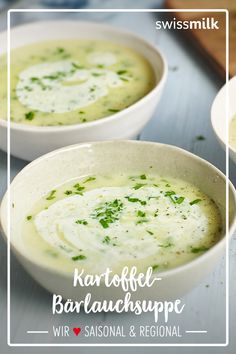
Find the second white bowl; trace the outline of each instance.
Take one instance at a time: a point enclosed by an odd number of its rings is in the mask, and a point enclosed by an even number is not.
[[[229,130],[229,126],[231,121],[233,117],[236,113],[236,75],[228,83],[228,91],[226,84],[220,90],[214,100],[211,110],[211,121],[213,129],[222,147],[226,149],[227,144],[229,144],[227,130]],[[236,151],[233,147],[229,145],[229,153],[232,160],[236,163]],[[227,113],[227,99],[229,106],[229,110]]]
[[[159,101],[167,75],[167,65],[160,51],[155,47],[143,39],[133,34],[111,26],[88,22],[68,21],[54,21],[50,22],[39,22],[16,27],[11,30],[11,48],[16,48],[29,44],[46,40],[75,38],[105,40],[110,41],[124,45],[138,52],[147,58],[153,69],[156,81],[155,87],[145,96],[136,103],[120,112],[108,117],[91,122],[64,126],[42,127],[34,127],[15,123],[11,123],[11,154],[17,157],[27,160],[31,160],[53,150],[64,146],[81,142],[114,139],[131,139],[137,136],[151,117]],[[6,141],[7,131],[7,124],[6,120],[0,119],[0,148],[6,152],[7,146]],[[5,44],[2,52],[6,51],[6,32],[0,34],[0,42]]]

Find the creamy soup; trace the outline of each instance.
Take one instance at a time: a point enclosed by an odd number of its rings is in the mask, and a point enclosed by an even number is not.
[[[236,148],[236,114],[232,119],[230,123],[229,132],[229,143],[235,150]]]
[[[219,210],[213,201],[194,186],[184,181],[170,178],[165,179],[159,176],[144,173],[136,176],[123,174],[106,176],[91,176],[69,182],[50,191],[38,201],[25,217],[22,232],[22,239],[27,251],[31,257],[45,265],[65,271],[72,271],[76,267],[83,268],[86,273],[101,273],[108,267],[114,271],[119,273],[125,265],[137,267],[139,271],[145,271],[151,265],[156,272],[175,267],[192,260],[205,252],[219,240],[222,230],[222,224]]]
[[[11,52],[11,121],[19,123],[41,126],[64,125],[89,122],[118,112],[128,107],[139,100],[149,92],[155,85],[154,73],[149,63],[143,56],[129,48],[110,42],[86,40],[63,40],[55,41],[41,42],[16,49]],[[0,69],[1,73],[0,78],[0,117],[7,119],[7,80],[6,57],[2,57]]]

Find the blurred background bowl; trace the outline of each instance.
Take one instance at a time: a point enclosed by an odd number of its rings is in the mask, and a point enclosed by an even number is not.
[[[227,88],[225,84],[218,93],[213,102],[211,110],[211,122],[212,126],[217,138],[224,149],[226,149],[226,144],[229,143],[227,140],[228,139],[227,134],[227,126],[229,130],[230,123],[232,119],[236,113],[236,76],[234,76],[228,83],[229,114],[227,115],[226,102],[227,104]],[[236,149],[229,145],[229,154],[232,160],[236,163]]]
[[[145,125],[150,119],[160,99],[167,76],[167,64],[161,52],[154,46],[140,37],[134,34],[115,27],[91,22],[75,21],[50,21],[48,22],[37,22],[16,27],[11,30],[11,49],[41,41],[57,39],[71,39],[75,38],[105,40],[124,45],[136,51],[145,57],[152,66],[156,83],[153,89],[144,97],[129,107],[111,116],[87,123],[59,126],[47,127],[29,126],[22,124],[11,122],[11,154],[17,157],[30,161],[46,153],[58,148],[80,142],[105,140],[114,139],[133,139],[139,134]],[[7,150],[6,138],[7,134],[7,121],[0,118],[0,148],[5,151]],[[5,53],[6,51],[6,31],[0,35],[0,42],[5,42]]]

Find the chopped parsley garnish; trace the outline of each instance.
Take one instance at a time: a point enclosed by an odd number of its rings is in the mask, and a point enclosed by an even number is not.
[[[74,256],[71,258],[73,261],[82,260],[86,259],[87,257],[83,255],[76,255],[78,256]]]
[[[87,225],[88,225],[88,222],[85,220],[79,220],[79,219],[75,221],[76,224]]]
[[[201,247],[196,248],[198,247],[196,247],[191,249],[191,252],[194,253],[198,253],[207,251],[209,248],[203,246]]]
[[[184,197],[177,197],[175,192],[173,191],[167,191],[166,193],[165,191],[165,196],[170,198],[173,203],[177,204],[181,204],[185,199]]]
[[[154,235],[154,233],[149,230],[146,230],[148,234],[149,233],[150,235]]]
[[[73,187],[78,191],[80,192],[81,191],[85,189],[86,188],[82,186],[78,183],[76,183]]]
[[[163,245],[159,245],[159,247],[166,248],[173,246],[174,245],[170,242],[168,242],[168,243]]]
[[[94,213],[91,217],[98,219],[103,228],[108,228],[109,224],[113,223],[117,220],[119,219],[120,214],[123,209],[123,203],[118,199],[113,200],[115,201],[110,202],[106,202],[97,208],[96,208]]]
[[[139,198],[134,198],[130,197],[126,196],[128,197],[124,197],[130,202],[134,202],[132,203],[138,202],[142,205],[146,205],[148,203],[146,201],[138,199]]]
[[[71,195],[73,192],[70,190],[66,190],[64,193],[64,194],[69,195]]]
[[[57,49],[57,53],[64,53],[65,51],[65,49],[61,47],[58,47]]]
[[[91,176],[87,178],[83,183],[85,183],[96,180],[96,177]]]
[[[78,69],[82,69],[85,67],[80,65],[79,65],[73,62],[72,65],[74,68]]]
[[[32,77],[30,78],[31,82],[38,82],[40,79],[37,77]]]
[[[169,196],[169,197],[176,194],[174,191],[167,191],[166,193],[165,191],[165,196]]]
[[[32,215],[28,215],[26,218],[28,221],[32,219]]]
[[[106,221],[106,219],[103,219],[99,220],[99,221],[103,228],[108,228],[109,227],[109,223],[110,222]]]
[[[51,200],[55,198],[55,196],[56,190],[52,190],[46,198],[46,200]]]
[[[144,185],[145,187],[145,184],[139,183],[138,183],[132,188],[136,190],[137,190],[143,187]]]
[[[136,224],[140,224],[148,222],[148,220],[146,219],[141,219],[139,220],[138,220]]]
[[[95,72],[91,74],[94,76],[97,77],[104,75],[101,73],[97,73]]]
[[[109,112],[116,113],[120,111],[119,109],[108,109]]]
[[[146,213],[140,210],[137,211],[137,216],[140,217],[145,217],[146,215]]]
[[[159,267],[160,266],[156,264],[152,266],[152,270],[154,271],[158,269]]]
[[[35,116],[35,112],[31,111],[27,113],[25,113],[25,119],[29,120],[29,121],[33,120]]]
[[[140,175],[140,179],[144,180],[148,179],[147,178],[145,174],[141,174],[143,175]]]
[[[202,201],[201,199],[196,199],[192,201],[188,204],[192,205],[196,204]]]
[[[111,240],[109,236],[105,236],[102,242],[106,244],[108,244],[112,241]]]
[[[127,70],[118,70],[117,73],[118,75],[122,75],[127,73]]]
[[[180,204],[184,201],[185,198],[183,197],[177,197],[179,198],[175,199],[175,203]]]

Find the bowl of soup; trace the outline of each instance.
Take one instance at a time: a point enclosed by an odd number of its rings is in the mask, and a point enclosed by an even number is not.
[[[184,294],[196,286],[214,267],[224,253],[226,245],[226,231],[225,218],[227,209],[226,198],[226,178],[220,171],[208,162],[182,149],[168,145],[150,142],[113,140],[101,142],[87,143],[66,147],[47,154],[30,163],[15,177],[9,189],[10,197],[10,241],[12,250],[26,270],[30,273],[33,278],[52,293],[60,294],[63,298],[78,299],[90,291],[95,299],[116,299],[122,296],[122,288],[108,288],[103,284],[91,288],[73,287],[73,276],[75,268],[91,276],[104,274],[108,268],[115,274],[121,274],[124,267],[136,267],[139,273],[145,273],[150,266],[154,276],[160,276],[161,280],[155,288],[144,287],[132,295],[140,299],[151,298],[172,299]],[[235,190],[229,182],[229,235],[235,230],[236,203]],[[4,235],[7,239],[7,202],[8,194],[5,194],[1,206],[1,224]]]
[[[10,100],[9,125],[11,129],[11,154],[29,161],[45,153],[64,146],[80,142],[113,139],[131,139],[136,137],[151,117],[159,101],[167,75],[167,65],[161,52],[153,45],[134,34],[115,27],[90,22],[72,21],[55,21],[28,24],[11,29],[10,74]],[[7,119],[7,54],[1,56],[0,67],[1,76],[0,89],[0,148],[6,151]],[[0,40],[4,44],[3,53],[7,51],[6,40],[6,31],[0,35]]]
[[[216,96],[211,109],[211,121],[213,129],[221,145],[225,150],[227,145],[229,148],[229,155],[236,164],[236,102],[235,98],[236,86],[236,77],[233,77],[228,83],[228,88],[225,84]]]

